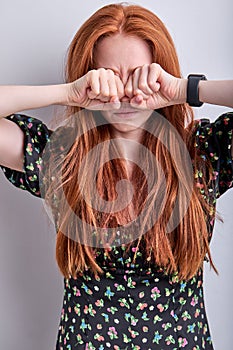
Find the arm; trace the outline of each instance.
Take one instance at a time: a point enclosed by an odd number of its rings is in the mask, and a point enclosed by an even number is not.
[[[199,83],[199,99],[201,102],[233,108],[233,80],[201,80]],[[187,79],[179,79],[177,93],[174,100],[174,104],[181,103],[185,103],[187,98]]]
[[[103,79],[104,87],[109,84],[110,88],[106,89],[110,91],[109,102],[112,97],[119,96],[123,96],[123,86],[119,78],[112,72],[108,70],[109,78],[102,69],[97,71],[94,70],[87,73],[86,75],[71,83],[56,85],[34,86],[0,86],[0,164],[13,169],[23,171],[24,154],[23,150],[24,140],[24,134],[18,126],[3,117],[23,110],[34,109],[54,104],[78,106],[91,109],[112,108],[110,103],[105,104],[106,96],[100,91],[99,78]],[[14,147],[9,147],[9,145],[14,145]]]
[[[188,79],[177,78],[163,70],[161,66],[153,62],[151,65],[147,65],[146,70],[139,67],[135,70],[133,74],[139,74],[138,85],[135,87],[132,82],[132,77],[129,77],[126,87],[130,94],[134,96],[142,91],[143,93],[149,95],[145,100],[141,95],[137,102],[135,96],[131,100],[131,104],[138,108],[142,108],[157,109],[176,104],[183,104],[187,102],[187,89]],[[210,81],[202,80],[199,83],[199,100],[204,103],[208,103],[218,105],[229,107],[233,107],[233,80]],[[233,158],[233,138],[231,152]],[[145,86],[145,81],[149,82]],[[151,93],[147,93],[150,89]]]
[[[199,83],[199,100],[204,103],[206,103],[224,106],[233,108],[233,80],[223,80],[215,81],[201,80]],[[231,151],[232,159],[233,157],[233,137],[232,140]]]
[[[67,99],[67,85],[63,84],[58,85],[42,86],[0,86],[0,164],[19,171],[23,171],[24,153],[23,155],[24,136],[23,131],[14,123],[4,118],[3,117],[22,110],[39,108],[53,104],[65,104]],[[14,145],[14,147],[9,147],[9,145]]]
[[[131,104],[138,108],[159,109],[168,106],[178,104],[182,104],[187,102],[187,91],[188,79],[174,77],[163,69],[158,63],[152,63],[152,64],[139,67],[133,73],[137,79],[133,79],[133,76],[130,76],[125,87],[126,91],[133,96],[131,100]],[[233,106],[233,80],[205,80],[207,81],[201,80],[199,83],[199,100],[204,103],[206,103],[224,106],[232,108]],[[133,85],[133,80],[138,81],[138,86]],[[137,94],[141,95],[137,102],[136,98]],[[147,95],[147,98],[143,98],[143,94]],[[146,80],[147,84],[144,83]]]
[[[70,83],[54,85],[34,86],[0,86],[0,118],[23,110],[34,109],[56,104],[63,105],[69,105],[82,107],[90,109],[111,109],[113,105],[109,102],[113,102],[116,97],[121,98],[124,94],[124,88],[120,78],[115,75],[111,70],[100,69],[90,71],[86,74],[75,81]],[[103,82],[99,85],[99,78]]]
[[[23,156],[24,135],[22,131],[15,123],[3,118],[3,117],[22,110],[31,109],[47,106],[53,104],[65,104],[67,97],[67,87],[64,83],[59,85],[41,86],[0,86],[0,164],[19,171],[23,171],[24,154]],[[9,145],[14,145],[14,147],[9,147]]]
[[[223,80],[215,81],[201,80],[199,83],[199,100],[204,103],[214,104],[217,105],[224,106],[232,108],[233,106],[233,80]],[[187,79],[181,79],[180,89],[183,102],[187,100],[186,99]],[[231,154],[233,159],[233,137],[232,139]]]
[[[215,81],[201,80],[199,83],[199,99],[201,102],[218,105],[229,107],[233,108],[233,80],[223,80]],[[232,159],[233,157],[233,137],[232,140],[231,151]]]
[[[23,152],[24,144],[24,134],[22,130],[14,123],[6,119],[0,117],[0,164],[5,166],[19,171],[23,171],[24,156]],[[9,147],[9,145],[14,145],[14,147]]]
[[[229,107],[233,108],[233,80],[220,80],[218,81],[200,81],[199,84],[199,98],[201,102],[218,105]]]
[[[58,104],[65,105],[68,99],[67,92],[67,84],[59,84],[61,85],[29,86],[0,86],[0,118],[11,114],[20,111],[30,109],[34,109],[54,104]]]

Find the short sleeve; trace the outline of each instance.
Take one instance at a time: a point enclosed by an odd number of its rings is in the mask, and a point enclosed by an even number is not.
[[[230,112],[220,115],[213,123],[208,119],[202,119],[196,120],[197,124],[196,133],[196,141],[195,146],[199,148],[200,152],[203,153],[203,157],[208,157],[211,162],[215,176],[216,182],[216,198],[220,197],[224,193],[233,186],[233,161],[231,153],[232,143],[233,117],[233,112]]]
[[[49,139],[52,132],[47,127],[43,122],[35,118],[28,116],[20,114],[15,114],[8,117],[7,118],[18,125],[24,133],[24,171],[22,172],[18,171],[2,166],[1,167],[6,178],[15,186],[21,189],[26,190],[35,196],[41,197],[39,182],[39,171],[41,170],[42,154],[43,150]]]

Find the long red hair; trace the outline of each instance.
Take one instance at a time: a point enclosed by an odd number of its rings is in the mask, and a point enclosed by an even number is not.
[[[214,209],[208,201],[207,179],[211,179],[211,168],[209,163],[209,171],[194,145],[195,141],[194,136],[195,122],[191,108],[186,104],[168,106],[159,111],[176,130],[187,147],[193,163],[194,176],[201,168],[206,178],[203,176],[202,190],[194,185],[188,208],[183,217],[183,200],[179,193],[180,180],[187,189],[190,185],[183,169],[175,167],[173,156],[159,140],[166,138],[175,149],[176,162],[182,166],[183,160],[182,148],[176,145],[176,140],[172,132],[155,123],[152,117],[149,121],[151,130],[160,130],[157,140],[152,133],[145,133],[142,143],[146,148],[155,155],[157,160],[166,174],[166,188],[164,192],[163,211],[154,226],[138,239],[138,245],[143,237],[145,244],[145,252],[152,255],[154,263],[164,268],[167,273],[177,273],[180,279],[188,279],[195,275],[202,266],[204,258],[207,254],[214,269],[209,249],[209,238],[207,222],[210,214],[214,216]],[[103,7],[96,12],[83,24],[74,37],[69,48],[66,69],[67,82],[71,82],[79,78],[95,67],[95,48],[101,38],[119,33],[134,35],[146,41],[150,48],[155,62],[175,77],[181,77],[179,64],[173,41],[162,21],[153,13],[142,7],[135,5],[112,4]],[[129,216],[127,208],[112,215],[99,215],[94,208],[86,203],[81,192],[82,185],[77,180],[80,167],[82,167],[82,182],[92,178],[97,164],[100,160],[98,155],[93,154],[88,163],[84,161],[85,156],[98,144],[102,145],[101,154],[108,156],[110,151],[108,146],[103,142],[111,139],[110,131],[108,125],[96,126],[96,120],[93,112],[80,113],[80,107],[68,107],[66,118],[77,113],[77,127],[82,136],[76,139],[63,161],[62,185],[67,201],[73,212],[80,216],[82,220],[91,224],[96,228],[100,227],[100,223],[106,227],[116,227],[116,223]],[[95,249],[90,245],[82,244],[78,237],[88,235],[84,227],[72,227],[70,211],[60,209],[56,248],[56,257],[58,265],[63,275],[67,278],[71,276],[76,277],[86,269],[90,269],[96,274],[101,273],[102,269],[97,263],[95,257]],[[116,184],[119,179],[127,178],[123,161],[115,159],[106,163],[100,170],[95,182],[101,197],[109,201],[116,200]],[[163,180],[159,173],[151,193],[147,193],[146,178],[139,167],[135,165],[133,182],[135,194],[133,198],[134,209],[139,215],[145,203],[145,196],[150,198],[147,213],[141,223],[142,227],[153,214],[155,199],[163,185]],[[166,233],[166,227],[177,199],[179,203],[178,218],[179,223],[172,233]],[[49,188],[46,199],[53,205],[54,195],[54,188]],[[90,203],[95,203],[91,189],[85,194]],[[145,157],[144,166],[149,172],[151,160]],[[127,245],[130,248],[132,242]]]

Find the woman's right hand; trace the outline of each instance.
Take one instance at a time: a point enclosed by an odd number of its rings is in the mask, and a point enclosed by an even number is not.
[[[125,94],[124,90],[124,86],[121,80],[111,69],[99,68],[88,71],[85,75],[73,82],[69,84],[68,99],[68,104],[73,106],[77,106],[85,108],[92,110],[101,110],[118,109],[120,106],[120,100]]]

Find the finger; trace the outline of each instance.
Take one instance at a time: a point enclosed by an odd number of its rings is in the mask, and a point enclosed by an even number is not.
[[[130,98],[132,98],[134,96],[133,87],[133,78],[132,74],[130,74],[126,83],[124,91],[126,96]]]
[[[161,67],[157,64],[156,63],[152,63],[149,68],[148,80],[148,84],[151,89],[154,92],[158,92],[158,91],[160,88],[160,84],[158,80],[159,77],[161,72],[160,71]]]
[[[91,70],[87,75],[87,84],[90,89],[88,93],[88,97],[91,99],[95,99],[99,94],[100,92],[99,75],[97,71],[98,70]]]
[[[97,96],[97,98],[104,102],[109,100],[109,89],[108,76],[107,71],[103,68],[99,68],[101,69],[98,69],[99,76],[100,92],[99,96]]]
[[[116,81],[116,77],[113,71],[109,69],[107,70],[108,82],[109,94],[109,98],[114,97],[112,96],[116,96],[118,95],[118,91]]]
[[[115,103],[118,99],[118,87],[116,81],[116,76],[118,80],[119,89],[122,90],[122,87],[120,87],[120,78],[115,75],[113,71],[110,69],[101,69],[100,74],[100,93],[97,97],[100,101],[105,102],[110,102],[110,100]]]
[[[137,95],[133,97],[130,101],[130,105],[134,108],[142,109],[146,109],[146,101],[147,100],[143,99],[142,95]]]
[[[133,90],[133,94],[134,96],[141,93],[141,92],[138,86],[140,72],[140,68],[138,69],[136,69],[133,73],[132,78]]]
[[[136,96],[138,94],[142,95],[144,99],[145,98],[148,98],[148,94],[145,94],[139,87],[139,80],[141,72],[141,67],[139,68],[137,68],[134,72],[132,76],[133,90],[133,95]]]
[[[149,69],[149,65],[143,65],[141,68],[138,80],[138,86],[141,91],[147,95],[149,95],[153,94],[153,90],[148,86],[148,81]]]

